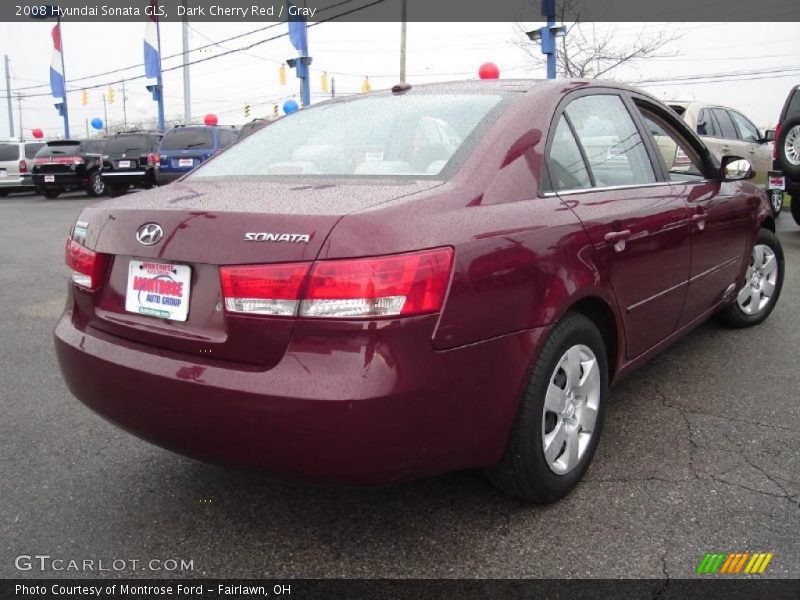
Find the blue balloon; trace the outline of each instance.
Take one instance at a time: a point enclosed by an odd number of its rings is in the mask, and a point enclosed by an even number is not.
[[[99,118],[94,118],[90,121],[91,125],[94,129],[99,130],[103,128],[103,120]]]
[[[299,104],[294,100],[289,99],[283,105],[283,110],[286,115],[291,114],[299,110]]]

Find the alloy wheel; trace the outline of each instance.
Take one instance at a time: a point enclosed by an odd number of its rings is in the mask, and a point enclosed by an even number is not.
[[[104,193],[105,189],[105,185],[103,181],[102,177],[99,173],[95,173],[93,176],[91,184],[92,184],[92,188],[95,194],[100,195]]]
[[[542,419],[542,441],[545,460],[550,470],[559,475],[565,475],[574,469],[584,456],[594,434],[601,394],[601,379],[598,361],[593,351],[587,346],[581,344],[570,347],[561,357],[552,373],[545,397]]]
[[[784,144],[784,153],[787,161],[793,165],[800,166],[800,125],[796,125],[789,130],[786,136]]]
[[[778,261],[774,252],[768,245],[758,244],[753,248],[744,286],[737,296],[737,303],[740,309],[747,315],[756,315],[767,309],[773,297],[778,279],[779,273]]]

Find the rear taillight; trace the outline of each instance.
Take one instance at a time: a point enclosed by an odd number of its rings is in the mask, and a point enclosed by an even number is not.
[[[149,153],[147,156],[147,165],[150,166],[155,166],[159,165],[160,161],[160,156],[156,153]]]
[[[66,252],[66,263],[71,281],[82,288],[93,291],[100,287],[105,269],[106,255],[97,253],[84,247],[71,239],[67,241]]]
[[[433,250],[381,257],[276,265],[221,267],[221,276],[226,308],[229,312],[312,318],[373,318],[416,315],[438,312],[443,304],[451,272],[453,253],[451,247]]]
[[[279,316],[296,316],[299,302],[300,288],[308,272],[309,263],[224,267],[220,269],[222,286],[226,309],[230,312]]]
[[[777,160],[777,141],[779,137],[781,128],[780,120],[775,127],[774,138],[775,142],[773,145],[773,151],[772,156],[773,160]]]
[[[26,160],[20,160],[19,163],[19,173],[27,173],[28,169]]]

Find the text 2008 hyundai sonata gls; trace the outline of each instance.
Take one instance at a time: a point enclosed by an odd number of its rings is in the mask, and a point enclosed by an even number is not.
[[[463,468],[486,467],[494,483],[510,494],[546,503],[563,496],[578,482],[596,451],[611,382],[715,313],[737,327],[761,323],[775,306],[782,285],[783,257],[765,195],[745,180],[753,175],[748,161],[728,156],[719,165],[677,115],[646,94],[612,84],[571,81],[543,82],[500,80],[397,88],[311,107],[272,124],[225,151],[174,185],[86,208],[72,230],[65,255],[71,282],[66,309],[55,331],[58,358],[69,388],[81,401],[111,421],[153,443],[203,460],[258,468],[280,475],[333,483],[386,483]]]

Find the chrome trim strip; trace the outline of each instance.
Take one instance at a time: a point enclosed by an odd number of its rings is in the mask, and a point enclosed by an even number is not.
[[[683,286],[688,285],[688,279],[687,281],[683,281],[652,296],[642,300],[634,304],[627,307],[626,312],[630,312],[637,308],[638,308],[671,292],[675,291]]]
[[[642,188],[641,189],[665,186],[684,185],[692,185],[704,183],[710,183],[717,180],[703,179],[704,180],[681,182],[658,182],[647,184],[632,184],[615,186],[595,187],[565,190],[557,192],[544,192],[541,197],[547,197],[571,195],[582,193],[591,193],[603,191],[607,191]]]
[[[130,175],[145,175],[145,171],[141,171],[119,172],[113,171],[107,172],[101,171],[101,175],[104,177],[125,176]]]

